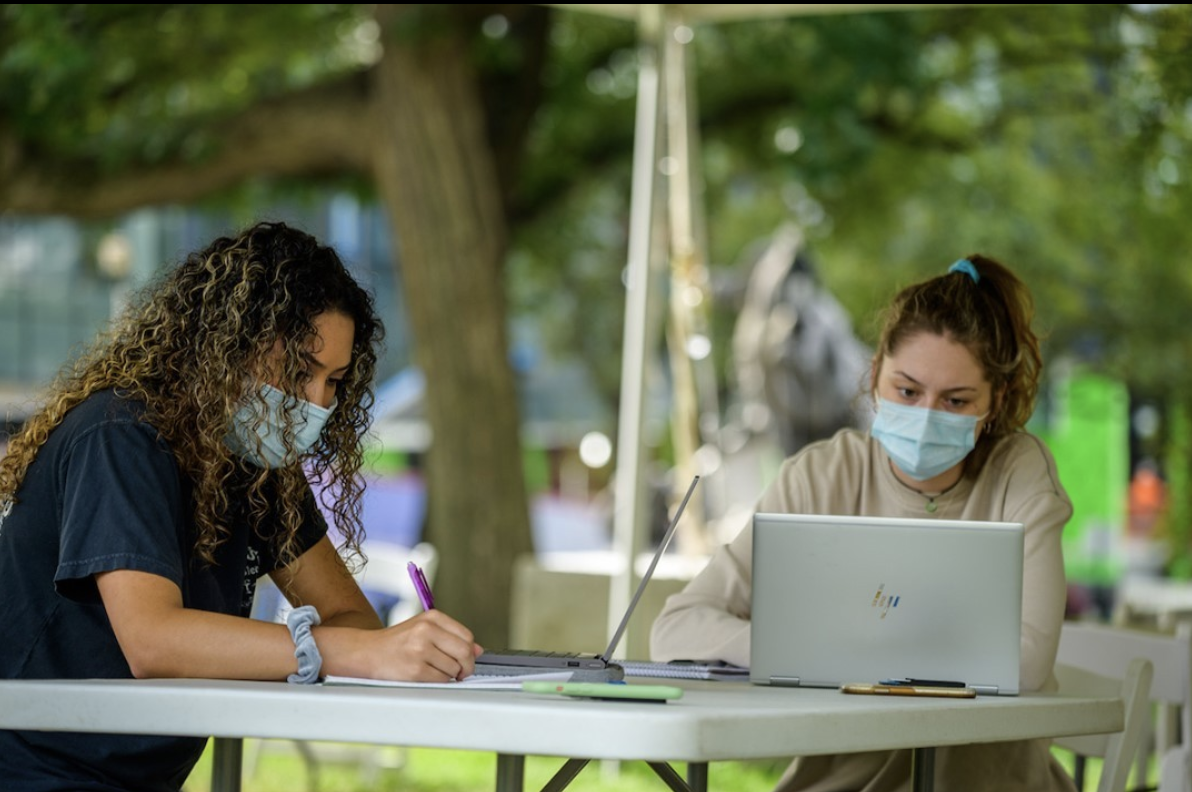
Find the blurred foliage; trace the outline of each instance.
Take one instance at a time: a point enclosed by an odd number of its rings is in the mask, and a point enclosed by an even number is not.
[[[1147,392],[1187,391],[1187,333],[1180,333],[1192,278],[1173,258],[1184,245],[1189,202],[1187,163],[1192,63],[1185,55],[1192,32],[1192,6],[1099,4],[948,8],[765,19],[698,26],[690,50],[694,104],[698,112],[709,262],[726,295],[747,275],[744,251],[790,219],[805,228],[820,277],[850,311],[868,341],[872,314],[898,284],[938,271],[964,253],[980,250],[1010,263],[1034,286],[1053,355],[1076,354]],[[101,175],[177,157],[200,160],[213,144],[208,123],[253,102],[366,70],[381,54],[371,6],[347,4],[12,4],[0,6],[0,101],[5,125],[40,156],[91,163]],[[552,12],[544,28],[542,7],[509,5],[456,5],[451,22],[472,32],[495,142],[522,162],[506,188],[513,235],[510,287],[516,311],[537,315],[557,350],[587,359],[609,397],[616,394],[636,80],[636,26],[584,12]],[[499,136],[532,110],[517,145]],[[727,327],[737,306],[726,303],[720,327]],[[422,26],[443,23],[429,6]]]
[[[197,120],[228,115],[254,101],[302,88],[345,70],[359,69],[375,57],[361,28],[367,20],[353,4],[7,4],[0,7],[0,99],[6,121],[23,141],[36,143],[34,154],[45,158],[86,159],[98,164],[103,175],[184,155],[192,159],[202,158],[212,144]]]
[[[1188,399],[1191,336],[1182,325],[1192,303],[1192,273],[1179,256],[1188,247],[1190,107],[1192,96],[1192,5],[1051,4],[928,8],[700,24],[689,49],[700,140],[700,188],[707,220],[707,256],[718,296],[716,352],[721,363],[753,246],[787,220],[803,226],[821,280],[847,306],[864,341],[872,339],[874,313],[898,285],[938,272],[963,254],[981,251],[1017,269],[1035,290],[1049,361],[1077,360],[1128,382],[1133,392],[1170,403]],[[39,155],[78,163],[80,181],[173,158],[200,160],[216,146],[218,121],[254,102],[352,75],[364,78],[382,51],[372,6],[348,4],[0,4],[0,125]],[[555,353],[583,357],[611,404],[617,394],[637,70],[635,25],[627,21],[524,4],[427,6],[411,36],[448,24],[471,37],[495,150],[500,152],[512,239],[508,283],[513,311],[536,318]]]
[[[1188,195],[1185,151],[1190,133],[1186,107],[1192,62],[1178,56],[1192,23],[1188,5],[1142,11],[1123,5],[1070,5],[948,9],[739,22],[698,28],[693,46],[701,130],[710,262],[725,280],[745,277],[741,252],[789,218],[805,227],[821,277],[850,311],[867,340],[873,336],[869,319],[897,285],[940,271],[961,254],[980,251],[1000,258],[1021,273],[1037,292],[1041,328],[1049,332],[1051,354],[1075,354],[1148,390],[1185,382],[1183,339],[1177,328],[1190,303],[1188,278],[1171,257],[1181,246]],[[609,317],[589,304],[620,278],[629,172],[624,162],[601,179],[573,178],[574,193],[542,211],[555,220],[521,228],[519,270],[534,275],[514,284],[530,293],[523,303],[554,312],[557,341],[582,348],[615,336],[600,325],[576,320],[576,310]],[[594,24],[588,15],[562,15],[556,24],[565,30]],[[541,298],[560,292],[571,296],[554,302]]]

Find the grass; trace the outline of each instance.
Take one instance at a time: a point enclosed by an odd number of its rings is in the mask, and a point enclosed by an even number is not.
[[[322,761],[319,766],[316,792],[491,792],[496,782],[496,757],[490,753],[440,749],[393,749],[380,747],[319,743],[320,750],[337,749],[349,761]],[[281,740],[245,740],[243,792],[313,792],[304,763],[292,742]],[[569,792],[663,792],[668,788],[644,762],[591,762],[568,786]],[[713,762],[708,769],[709,788],[737,792],[770,792],[788,763],[785,759],[742,762]],[[525,768],[525,789],[541,789],[563,764],[562,758],[528,757]],[[211,780],[211,744],[187,782],[183,792],[210,792]],[[362,756],[380,756],[384,767],[375,770],[357,760]],[[681,776],[687,771],[684,763],[672,765]]]
[[[496,782],[496,757],[490,753],[440,749],[408,749],[328,743],[314,744],[327,756],[319,765],[316,785],[312,786],[304,762],[294,742],[283,740],[245,740],[243,792],[491,792]],[[569,792],[663,792],[667,787],[644,762],[591,762],[568,786]],[[737,792],[771,792],[788,763],[787,759],[712,762],[708,769],[708,789]],[[525,768],[525,789],[541,789],[562,766],[564,760],[546,757],[528,757]],[[184,788],[184,792],[210,792],[211,786],[211,743]],[[1090,758],[1086,764],[1084,789],[1095,790],[1099,779],[1100,759]],[[1071,775],[1074,765],[1072,755],[1062,749],[1054,749],[1061,764]],[[673,767],[681,775],[685,775],[686,765],[677,762]],[[1128,788],[1144,786],[1132,780]]]

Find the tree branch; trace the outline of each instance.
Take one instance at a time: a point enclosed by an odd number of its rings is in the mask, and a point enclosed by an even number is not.
[[[367,72],[285,96],[252,104],[236,117],[205,120],[196,132],[212,143],[202,157],[187,160],[181,157],[160,166],[129,169],[114,177],[101,173],[97,163],[89,161],[44,162],[30,155],[30,148],[5,127],[0,127],[0,209],[27,214],[65,214],[80,218],[105,218],[148,205],[193,202],[259,177],[341,177],[346,173],[368,174],[372,165]]]

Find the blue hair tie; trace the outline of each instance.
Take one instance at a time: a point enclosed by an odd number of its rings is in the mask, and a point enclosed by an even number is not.
[[[970,276],[974,284],[979,283],[980,276],[975,267],[968,259],[961,259],[950,265],[948,273],[961,272]]]

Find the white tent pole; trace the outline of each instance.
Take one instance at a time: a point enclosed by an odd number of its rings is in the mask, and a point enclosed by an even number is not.
[[[655,218],[654,197],[658,166],[660,89],[658,45],[662,30],[662,4],[639,5],[639,67],[626,277],[627,299],[624,327],[616,467],[613,536],[614,556],[625,561],[611,575],[608,614],[608,633],[611,638],[630,600],[634,586],[633,562],[641,542],[646,512],[646,472],[643,431],[645,404],[645,378],[651,334],[651,252]],[[625,657],[636,651],[630,634],[624,636],[615,655]]]
[[[693,152],[694,124],[688,80],[689,64],[687,53],[695,32],[686,23],[680,7],[669,7],[665,21],[663,78],[664,82],[666,146],[667,205],[670,235],[670,320],[667,334],[672,380],[672,439],[675,457],[671,497],[678,497],[697,470],[696,454],[701,444],[701,401],[695,360],[690,357],[689,344],[696,333],[706,330],[700,325],[698,314],[707,308],[692,300],[696,294],[704,302],[705,269],[696,232],[697,177]],[[699,555],[707,552],[703,509],[688,509],[689,518],[677,529],[676,544],[683,553]]]

